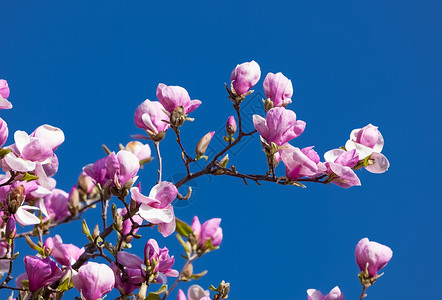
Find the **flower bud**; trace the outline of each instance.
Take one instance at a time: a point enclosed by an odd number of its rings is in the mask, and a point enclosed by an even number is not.
[[[72,280],[74,287],[78,289],[86,300],[95,300],[101,298],[112,290],[115,284],[115,279],[114,274],[111,268],[105,264],[101,264],[93,262],[88,262],[87,264],[80,267],[77,275],[72,276]]]
[[[7,81],[3,79],[0,79],[0,96],[4,98],[4,99],[8,99],[10,92],[10,90]]]
[[[367,238],[362,238],[358,243],[356,247],[355,254],[356,262],[362,273],[368,272],[364,275],[368,275],[369,278],[377,278],[377,272],[385,266],[389,262],[392,257],[393,253],[391,249],[387,246],[371,241]]]
[[[6,203],[7,204],[9,213],[14,214],[15,214],[24,201],[25,195],[24,196],[25,189],[23,185],[19,185],[11,190],[8,194],[7,196]]]
[[[198,157],[199,157],[203,156],[214,134],[214,131],[208,133],[204,136],[203,136],[197,144],[195,152],[197,156]]]
[[[29,255],[24,257],[24,262],[26,273],[28,277],[29,283],[29,291],[34,292],[45,286],[47,286],[59,279],[62,275],[62,272],[55,262],[51,260],[49,256],[44,259],[36,256]]]
[[[11,215],[6,225],[5,234],[7,240],[11,240],[15,238],[17,230],[16,229],[16,223],[14,217]]]
[[[163,121],[169,121],[169,116],[165,113],[165,109],[161,103],[157,101],[151,101],[147,99],[138,106],[135,112],[134,119],[136,127],[146,130],[152,139],[160,140],[164,138],[165,132],[171,126],[167,123]]]
[[[3,146],[5,143],[8,137],[8,127],[6,122],[1,118],[0,119],[0,146]]]
[[[149,146],[138,141],[132,141],[128,143],[124,149],[131,152],[133,154],[137,157],[140,162],[145,161],[151,159],[151,150]]]
[[[220,225],[221,219],[219,218],[213,218],[203,223],[201,227],[201,231],[199,235],[199,241],[198,245],[201,246],[206,242],[206,240],[210,239],[211,241],[212,246],[216,247],[220,245],[223,237],[222,228],[218,225]]]
[[[231,76],[231,85],[233,88],[233,92],[237,95],[243,95],[249,92],[249,91],[259,80],[261,75],[261,71],[259,66],[256,62],[252,60],[251,62],[246,62],[236,66],[234,70],[232,71]]]
[[[237,125],[234,116],[230,116],[227,121],[226,126],[226,131],[228,135],[234,135],[237,129]]]
[[[273,107],[285,107],[292,102],[291,98],[293,94],[293,89],[292,82],[280,72],[276,74],[269,72],[263,82],[265,94],[268,99],[273,102]]]
[[[81,208],[80,199],[80,195],[78,189],[74,186],[73,186],[69,194],[68,199],[68,207],[69,211],[72,216],[76,216]]]

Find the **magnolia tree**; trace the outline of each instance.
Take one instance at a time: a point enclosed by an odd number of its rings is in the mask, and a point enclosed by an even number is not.
[[[107,155],[95,162],[84,167],[77,183],[69,193],[57,188],[53,175],[58,171],[58,160],[55,152],[65,137],[61,129],[44,124],[30,134],[19,130],[14,133],[15,144],[4,146],[8,136],[8,125],[0,118],[0,162],[4,173],[0,178],[0,212],[1,216],[0,271],[2,278],[0,289],[9,290],[11,299],[62,299],[67,290],[74,290],[66,296],[89,300],[101,299],[115,289],[121,294],[117,299],[166,299],[180,283],[200,279],[206,272],[196,274],[192,271],[195,260],[219,248],[223,238],[219,217],[201,222],[196,215],[190,225],[175,216],[172,203],[175,199],[184,200],[191,198],[191,187],[182,194],[177,190],[188,182],[202,176],[229,176],[259,183],[264,181],[301,187],[308,183],[334,184],[344,188],[361,185],[355,170],[363,168],[372,173],[383,173],[389,168],[389,162],[381,152],[384,140],[377,127],[370,124],[362,128],[353,130],[345,146],[325,153],[323,162],[312,146],[300,149],[289,144],[304,132],[306,122],[298,120],[294,111],[288,109],[293,92],[292,82],[281,73],[268,73],[263,82],[266,99],[263,100],[263,115],[242,115],[240,106],[261,78],[260,66],[254,61],[239,64],[231,73],[231,84],[225,87],[236,114],[228,118],[224,137],[225,147],[211,157],[204,155],[215,132],[208,132],[196,145],[195,154],[186,150],[181,141],[180,133],[202,102],[191,98],[184,88],[160,83],[156,91],[157,101],[146,100],[139,105],[134,114],[135,125],[145,133],[132,136],[136,139],[114,153],[104,146]],[[366,296],[365,291],[382,275],[378,273],[392,257],[392,250],[388,247],[364,238],[356,246],[355,256],[362,288],[361,300]],[[228,151],[252,135],[259,135],[268,167],[262,174],[247,174],[239,172],[229,161]],[[181,156],[186,174],[174,183],[162,180],[162,158],[160,154],[161,141],[167,136],[173,135],[182,151]],[[156,227],[165,238],[175,233],[184,250],[185,263],[180,272],[174,268],[175,259],[161,243],[143,236],[145,227]],[[186,291],[178,290],[178,300],[227,299],[230,285],[224,281],[206,289],[194,284]],[[149,183],[151,190],[142,192],[138,175],[139,168],[152,160],[150,147],[139,140],[149,140],[155,148],[158,165],[158,181]],[[63,243],[63,236],[51,235],[50,229],[77,220],[82,223],[83,241],[76,245]],[[336,286],[326,295],[315,289],[306,290],[308,300],[344,299],[344,294]],[[8,100],[10,91],[6,80],[0,80],[0,109],[9,109],[13,106]],[[92,208],[101,216],[102,222],[91,229],[81,215]],[[24,237],[35,255],[21,256],[15,246],[16,240]],[[139,257],[130,251],[133,238],[145,240],[144,257]],[[241,122],[246,118],[251,118],[255,127],[253,131],[245,132]],[[13,279],[12,274],[14,266],[23,262],[25,272]],[[204,163],[198,172],[190,172],[190,166],[202,158]],[[279,164],[285,166],[285,176],[277,175],[276,168]],[[17,233],[17,222],[26,229]]]

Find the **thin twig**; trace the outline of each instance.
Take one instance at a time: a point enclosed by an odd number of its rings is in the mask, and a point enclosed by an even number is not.
[[[161,181],[162,177],[162,160],[160,152],[159,143],[160,142],[155,141],[154,143],[156,151],[158,158],[159,163],[158,176],[158,185]]]

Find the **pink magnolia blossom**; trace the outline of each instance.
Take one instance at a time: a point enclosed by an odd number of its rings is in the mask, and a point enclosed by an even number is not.
[[[3,146],[5,143],[8,137],[9,132],[8,129],[7,123],[1,118],[0,119],[0,146]]]
[[[183,291],[180,289],[178,293],[177,300],[210,300],[210,291],[206,290],[204,290],[201,286],[197,285],[193,285],[188,288],[187,294],[187,298]]]
[[[189,95],[187,91],[183,88],[179,86],[168,86],[162,83],[160,83],[157,88],[156,93],[158,99],[163,106],[167,112],[171,113],[179,106],[183,106],[185,114],[187,114],[193,111],[200,106],[201,102],[200,100],[191,100]]]
[[[389,161],[384,155],[380,153],[382,150],[384,145],[384,141],[383,137],[376,126],[370,124],[362,128],[353,130],[350,135],[350,139],[346,142],[345,147],[347,151],[355,149],[357,154],[359,155],[359,159],[362,160],[370,156],[371,161],[369,165],[365,167],[369,172],[376,173],[382,173],[389,169]]]
[[[311,289],[307,290],[308,300],[345,300],[343,293],[340,290],[338,286],[337,286],[331,290],[328,294],[324,296],[319,290]]]
[[[72,281],[75,288],[80,291],[83,296],[86,300],[96,300],[102,297],[113,289],[115,284],[115,279],[114,274],[111,268],[105,264],[101,264],[93,262],[88,262],[88,263],[80,267],[77,274],[72,277]]]
[[[256,85],[259,80],[261,75],[261,71],[259,65],[253,60],[250,62],[246,62],[236,66],[232,72],[230,77],[234,93],[238,95],[242,95],[248,93],[251,88]]]
[[[80,256],[84,253],[84,248],[79,248],[72,244],[63,244],[62,238],[56,234],[54,238],[50,237],[47,238],[44,244],[45,249],[49,249],[52,255],[57,262],[64,266],[70,266],[77,261]]]
[[[275,74],[271,73],[268,73],[263,82],[265,94],[268,99],[273,102],[273,107],[285,107],[292,102],[291,98],[293,94],[293,89],[292,82],[280,72]]]
[[[135,178],[138,172],[140,167],[138,158],[130,152],[125,150],[121,150],[116,154],[113,152],[109,154],[105,162],[105,165],[107,173],[107,177],[112,179],[117,186],[122,186],[130,180]]]
[[[376,277],[378,271],[384,267],[390,260],[393,254],[392,250],[387,246],[371,241],[367,238],[363,238],[357,244],[355,252],[356,262],[361,271],[365,273],[366,267],[370,277]]]
[[[110,179],[108,175],[106,167],[106,164],[107,156],[96,161],[95,163],[86,165],[83,169],[83,175],[89,178],[91,178],[94,183],[99,184],[103,186]]]
[[[46,216],[46,220],[51,218],[55,221],[62,220],[70,215],[69,208],[68,209],[69,194],[62,190],[58,189],[53,189],[49,195],[44,196],[43,201],[39,203],[39,208],[44,211]]]
[[[128,275],[127,272],[122,272],[117,265],[113,262],[110,264],[110,268],[113,270],[115,278],[115,288],[119,290],[122,295],[128,295],[132,293],[137,287],[132,281]]]
[[[62,275],[62,272],[55,262],[50,259],[50,257],[43,258],[29,255],[24,257],[24,264],[26,272],[29,282],[29,291],[34,292],[45,286],[47,286],[59,279]]]
[[[10,90],[7,81],[3,79],[0,79],[0,96],[4,98],[4,99],[8,99],[10,92]]]
[[[141,194],[138,187],[131,187],[131,196],[133,200],[141,204],[138,213],[143,219],[153,224],[159,224],[159,230],[165,237],[171,235],[175,230],[175,216],[171,202],[176,198],[178,191],[174,184],[169,182],[163,181],[152,188],[148,197]]]
[[[157,101],[151,101],[147,99],[138,106],[135,112],[134,118],[135,124],[138,128],[151,131],[155,135],[161,132],[166,131],[171,126],[167,123],[163,121],[169,121],[169,116],[165,113],[165,109],[161,103]]]
[[[315,177],[320,174],[326,171],[326,168],[324,164],[320,162],[318,154],[312,149],[314,147],[308,147],[301,149],[288,145],[280,150],[282,160],[286,168],[286,176],[291,180],[295,181],[302,177]]]
[[[139,161],[145,160],[151,158],[151,150],[148,144],[144,144],[138,141],[131,141],[126,145],[125,149],[133,154],[137,157]]]
[[[301,135],[305,128],[306,124],[304,121],[296,120],[296,116],[295,112],[286,109],[282,107],[276,107],[268,111],[265,119],[258,115],[253,115],[253,122],[256,129],[269,145],[273,142],[278,146],[280,146]]]
[[[336,177],[331,182],[343,188],[348,188],[354,186],[360,186],[361,184],[359,179],[352,169],[356,164],[358,160],[358,157],[355,150],[349,151],[347,152],[343,150],[341,151],[335,151],[340,149],[336,149],[327,152],[325,156],[326,161],[325,165],[327,168],[326,174],[330,174],[334,173]]]
[[[117,257],[120,264],[124,266],[127,273],[132,283],[137,284],[141,283],[147,279],[151,274],[146,274],[146,270],[144,266],[154,266],[153,273],[156,283],[167,283],[167,277],[176,277],[180,274],[177,270],[171,269],[174,263],[174,257],[169,257],[168,250],[166,247],[160,249],[157,243],[154,239],[150,239],[145,245],[144,252],[144,260],[133,254],[126,252],[118,252]]]
[[[0,79],[0,109],[10,109],[12,108],[12,104],[7,100],[9,96],[10,92],[10,90],[7,81],[3,79]]]
[[[223,238],[223,234],[222,229],[219,225],[220,225],[221,219],[219,218],[215,218],[208,220],[201,225],[198,216],[194,216],[191,226],[194,233],[198,239],[198,245],[201,246],[208,240],[212,240],[211,241],[212,246],[216,247],[221,244]]]
[[[46,145],[50,146],[53,151],[54,151],[64,142],[65,138],[64,132],[59,128],[46,124],[40,126],[29,136],[37,138],[41,141]]]
[[[232,135],[234,135],[237,129],[237,125],[234,116],[230,116],[227,121],[226,124],[226,130],[227,134]]]

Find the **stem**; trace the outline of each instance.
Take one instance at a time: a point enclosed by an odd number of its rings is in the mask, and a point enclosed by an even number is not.
[[[155,147],[158,158],[159,163],[158,176],[158,185],[161,181],[162,173],[162,160],[160,152],[159,143],[160,142],[154,142]]]
[[[166,291],[162,299],[163,300],[165,300],[168,296],[174,289],[178,284],[180,281],[181,283],[181,277],[184,271],[190,263],[191,264],[198,256],[195,254],[188,259],[182,268],[178,277],[168,291]]]
[[[187,153],[184,148],[184,147],[181,142],[179,129],[175,128],[173,128],[174,132],[175,132],[177,137],[176,140],[180,147],[182,151],[183,157],[182,157],[185,167],[186,167],[187,175],[188,176],[190,175],[190,171],[189,162],[192,162],[193,160]]]
[[[15,262],[11,259],[9,262],[9,270],[7,276],[1,285],[1,287],[6,287],[10,280],[11,281],[13,279],[12,274],[13,266],[13,262]],[[10,246],[8,244],[8,249],[7,249],[10,254],[11,258],[13,256],[14,250],[14,238]]]
[[[363,289],[361,295],[359,299],[360,300],[364,299],[367,295],[365,293],[368,287],[367,285],[363,285]]]

